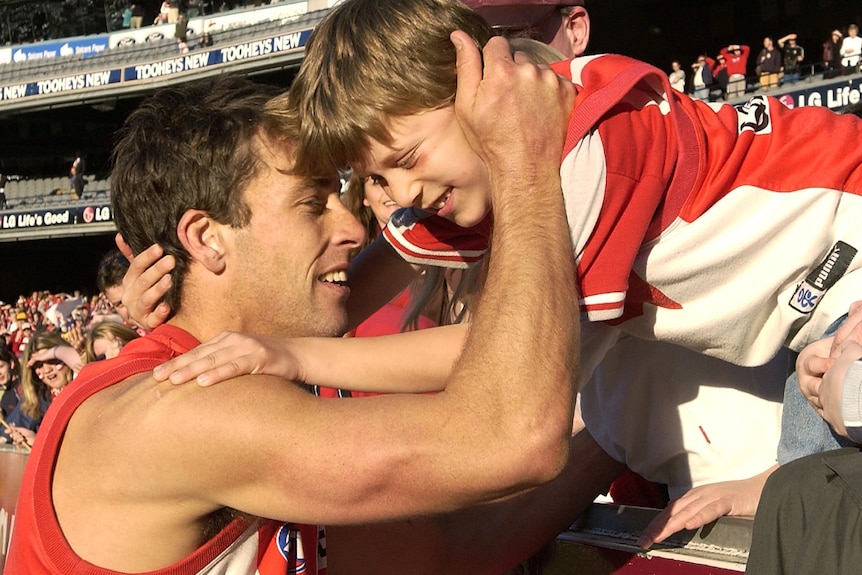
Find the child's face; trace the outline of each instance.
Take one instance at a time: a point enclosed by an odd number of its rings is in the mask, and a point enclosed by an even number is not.
[[[392,146],[387,146],[377,141],[371,140],[368,165],[354,167],[362,175],[368,176],[383,187],[386,193],[402,207],[416,207],[435,213],[452,221],[463,227],[471,227],[481,222],[490,209],[490,195],[487,172],[483,163],[468,144],[456,117],[452,105],[448,107],[393,119],[391,123]]]

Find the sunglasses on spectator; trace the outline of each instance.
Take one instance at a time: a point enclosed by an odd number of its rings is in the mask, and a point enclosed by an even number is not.
[[[44,365],[48,365],[55,366],[63,365],[63,361],[56,359],[58,360],[50,359],[52,360],[41,361],[37,361],[33,363],[31,367],[35,370],[41,369]]]

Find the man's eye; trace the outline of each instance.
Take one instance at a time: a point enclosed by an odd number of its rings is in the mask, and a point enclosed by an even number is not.
[[[322,200],[319,198],[312,198],[305,202],[305,206],[306,205],[312,208],[315,212],[319,213],[323,213],[326,209],[326,201]]]

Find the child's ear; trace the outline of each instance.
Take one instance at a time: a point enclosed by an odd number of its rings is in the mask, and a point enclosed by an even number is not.
[[[198,262],[208,270],[214,273],[221,273],[225,266],[225,240],[224,236],[225,226],[214,220],[205,212],[201,210],[187,210],[180,219],[177,228],[178,238],[193,260]]]

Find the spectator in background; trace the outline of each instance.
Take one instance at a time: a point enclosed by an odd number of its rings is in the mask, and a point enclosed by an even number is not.
[[[22,362],[24,366],[21,378],[22,386],[22,398],[7,419],[7,423],[31,445],[40,426],[45,413],[53,400],[74,378],[83,366],[80,356],[57,332],[42,331],[35,335],[27,345]],[[0,432],[0,443],[20,443],[7,431],[3,428]]]
[[[5,188],[7,181],[8,183],[8,178],[5,173],[0,173],[0,209],[7,209],[7,201],[5,192]]]
[[[669,74],[669,78],[671,87],[681,92],[685,92],[686,75],[684,70],[683,70],[679,61],[675,60],[672,63],[672,70]]]
[[[96,324],[91,328],[86,341],[86,358],[88,363],[101,360],[112,359],[117,356],[122,348],[131,341],[139,337],[135,331],[121,323],[110,321],[103,321]]]
[[[80,199],[82,197],[84,188],[87,182],[85,178],[86,164],[85,158],[81,151],[76,151],[74,159],[70,169],[70,188],[74,190],[77,198]]]
[[[200,36],[199,43],[199,48],[207,48],[213,46],[213,40],[210,32],[205,32]]]
[[[805,55],[804,49],[797,44],[797,36],[794,32],[783,37],[778,40],[778,47],[782,50],[784,73],[784,82],[792,84],[796,83],[800,79],[801,71],[801,63],[804,59]]]
[[[4,345],[0,345],[0,389],[2,389],[2,396],[0,396],[0,412],[4,418],[8,417],[20,401],[22,391],[20,379],[20,364],[17,357]]]
[[[693,73],[692,80],[693,94],[695,98],[702,100],[708,100],[709,96],[710,87],[713,83],[712,71],[711,66],[705,55],[700,54],[696,62],[692,64]]]
[[[824,78],[833,78],[841,74],[841,47],[843,36],[839,30],[836,29],[831,32],[830,39],[826,40],[822,45],[822,59],[824,70],[823,74]]]
[[[750,47],[746,45],[732,44],[720,50],[720,54],[725,56],[726,60],[728,77],[727,98],[736,98],[742,96],[746,90],[747,63],[750,52]]]
[[[122,29],[129,29],[131,26],[132,14],[132,10],[131,6],[127,6],[124,10],[122,14]]]
[[[187,5],[186,16],[190,19],[195,17],[200,14],[200,10],[201,0],[188,0]]]
[[[858,28],[855,24],[851,24],[848,28],[848,35],[843,38],[840,51],[842,68],[845,74],[851,74],[858,71],[858,67],[862,53],[862,37],[858,36]]]
[[[175,36],[177,43],[178,51],[181,53],[188,53],[187,36],[187,32],[188,22],[183,14],[178,14],[175,26]]]
[[[141,28],[143,20],[143,9],[141,5],[137,3],[132,3],[130,9],[131,10],[130,27],[133,29],[137,29]]]
[[[153,25],[159,25],[164,24],[168,22],[170,7],[170,3],[168,0],[164,0],[161,4],[159,12],[154,20]]]
[[[729,77],[726,58],[724,54],[718,53],[715,66],[713,70],[714,87],[711,93],[711,100],[719,99],[726,100],[729,81]]]
[[[758,75],[761,89],[767,91],[778,86],[779,74],[783,68],[781,53],[775,47],[771,37],[765,37],[763,41],[763,47],[758,56],[756,71]]]

